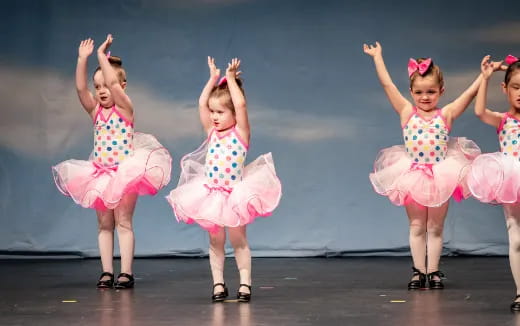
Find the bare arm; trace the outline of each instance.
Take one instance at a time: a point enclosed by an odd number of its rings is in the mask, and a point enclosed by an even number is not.
[[[382,47],[377,41],[375,45],[376,46],[364,44],[364,52],[369,55],[373,57],[376,70],[378,77],[383,88],[391,104],[395,110],[401,117],[404,115],[408,115],[411,111],[413,107],[411,103],[401,94],[393,82],[387,70],[383,59],[382,52]]]
[[[203,89],[199,98],[199,113],[200,121],[205,131],[206,131],[208,134],[212,125],[210,115],[209,103],[208,105],[210,95],[218,80],[220,75],[220,69],[217,69],[216,67],[214,58],[208,56],[208,65],[210,72],[210,76],[208,81]]]
[[[487,78],[489,78],[493,71],[501,69],[501,62],[489,62],[490,56],[487,56],[482,59],[481,68],[482,72],[468,88],[455,100],[447,105],[443,109],[443,113],[450,123],[457,118],[464,112],[478,92],[482,82],[484,78],[485,73],[489,74]],[[488,71],[484,72],[483,64],[486,64]],[[484,93],[484,97],[487,90],[487,81],[486,83],[486,89]],[[484,99],[484,107],[485,105],[485,97]]]
[[[464,112],[471,102],[476,95],[480,84],[482,79],[481,73],[466,90],[456,99],[452,102],[446,105],[442,110],[443,115],[445,116],[448,121],[449,125],[456,119]]]
[[[101,68],[105,82],[110,91],[115,103],[119,109],[128,115],[129,117],[133,117],[133,106],[130,99],[125,92],[123,87],[126,86],[126,83],[121,84],[119,80],[115,71],[111,65],[105,53],[108,48],[111,44],[113,40],[111,35],[109,34],[107,38],[103,44],[99,47],[97,53],[99,64]]]
[[[233,58],[231,62],[228,65],[226,72],[226,77],[234,108],[235,108],[235,114],[236,122],[240,136],[248,142],[250,137],[250,127],[248,118],[247,105],[245,97],[239,86],[236,81],[236,79],[239,73],[238,69],[239,69],[241,61],[237,58]]]
[[[492,74],[495,70],[494,68],[495,62],[489,62],[490,56],[485,56],[481,63],[482,79],[480,85],[478,89],[475,106],[475,113],[479,118],[483,122],[492,126],[498,128],[500,124],[504,114],[498,112],[492,111],[486,108],[487,96],[488,81]],[[498,62],[498,65],[501,65],[501,62]]]
[[[78,51],[78,56],[75,80],[76,78],[76,88],[77,92],[80,102],[85,110],[90,116],[92,113],[95,108],[96,104],[94,97],[88,88],[88,78],[87,65],[88,57],[92,54],[94,46],[94,41],[90,38],[81,42]]]

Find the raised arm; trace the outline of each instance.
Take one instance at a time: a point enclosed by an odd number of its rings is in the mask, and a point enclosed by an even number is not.
[[[93,94],[89,91],[88,86],[88,78],[87,65],[88,57],[92,54],[94,46],[94,42],[91,38],[81,41],[78,51],[78,55],[75,80],[76,78],[76,88],[77,92],[80,102],[87,113],[91,115],[96,106],[96,102]]]
[[[503,115],[503,113],[492,111],[486,108],[488,83],[489,79],[494,71],[498,70],[496,66],[501,67],[501,62],[489,62],[490,57],[489,55],[484,57],[481,63],[481,71],[482,79],[478,91],[475,104],[475,113],[479,118],[483,122],[492,126],[498,128],[501,122]]]
[[[133,106],[130,99],[124,91],[124,87],[126,87],[126,82],[121,83],[119,80],[115,71],[111,65],[106,54],[107,49],[109,48],[112,43],[113,39],[111,34],[109,34],[103,44],[98,48],[97,53],[99,63],[104,79],[106,85],[109,89],[113,98],[115,103],[120,110],[126,113],[129,117],[133,117]]]
[[[247,106],[246,100],[244,94],[237,83],[236,79],[240,73],[238,70],[240,66],[241,61],[237,58],[233,58],[228,65],[226,72],[226,77],[228,86],[235,111],[235,115],[237,127],[237,129],[242,137],[248,142],[250,137],[250,129],[248,117]]]
[[[373,57],[377,75],[384,90],[391,104],[397,113],[401,116],[403,115],[403,110],[405,114],[406,113],[412,110],[413,106],[399,91],[393,82],[387,70],[383,59],[382,52],[382,48],[380,44],[376,41],[375,45],[370,45],[364,44],[363,47],[365,53]]]
[[[475,96],[476,96],[480,86],[483,79],[483,71],[466,90],[456,99],[452,102],[446,105],[443,109],[443,113],[449,122],[450,123],[461,115],[469,105]],[[489,62],[490,56],[487,56],[482,59],[481,68],[484,63],[488,64],[486,69],[490,69],[489,76],[494,71],[501,69],[501,62]]]
[[[217,69],[214,58],[208,56],[208,64],[210,75],[208,81],[203,89],[199,98],[199,111],[200,121],[205,131],[208,133],[212,125],[210,114],[209,103],[208,105],[210,95],[218,80],[220,75],[220,69]]]

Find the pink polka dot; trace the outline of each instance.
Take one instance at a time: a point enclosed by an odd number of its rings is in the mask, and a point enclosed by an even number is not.
[[[420,139],[418,142],[419,145],[422,145],[423,143],[422,139],[421,141]]]
[[[111,140],[111,136],[109,134],[107,137],[107,140]]]
[[[115,156],[118,156],[118,152],[114,151],[116,152],[113,152],[114,157]]]
[[[229,157],[228,155],[226,158],[227,161],[230,161],[231,159],[230,155]]]
[[[109,162],[113,162],[113,158],[109,157],[108,160]]]
[[[213,163],[212,159],[211,161],[210,159],[209,164],[212,165]]]
[[[101,136],[98,136],[97,139],[100,140],[101,140]]]
[[[225,183],[225,185],[229,185],[229,180],[226,180]]]
[[[518,152],[513,152],[514,157],[515,156],[518,156]]]
[[[102,162],[102,159],[100,158],[98,158],[98,162]]]
[[[430,140],[430,144],[433,145],[434,145],[435,141],[434,143],[434,140]]]
[[[226,173],[230,173],[231,169],[229,168],[227,168],[225,169]]]
[[[418,150],[417,147],[413,147],[413,150],[414,152]]]
[[[216,184],[218,184],[218,179],[214,179],[213,182]]]
[[[215,154],[214,158],[217,159],[219,158],[218,154]]]
[[[435,153],[434,152],[430,152],[430,156],[433,156],[431,157],[435,156]]]
[[[101,147],[98,147],[97,150],[100,151],[101,151]]]

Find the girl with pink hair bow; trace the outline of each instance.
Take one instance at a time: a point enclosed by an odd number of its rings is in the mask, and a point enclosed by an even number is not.
[[[468,185],[472,195],[480,201],[485,203],[502,204],[509,237],[509,257],[511,269],[516,286],[516,296],[510,307],[512,311],[520,312],[520,62],[517,57],[509,55],[504,59],[508,66],[501,66],[501,70],[506,70],[504,81],[501,85],[502,90],[507,97],[509,108],[507,112],[497,112],[486,108],[488,81],[493,72],[497,70],[494,63],[489,61],[491,56],[484,57],[481,63],[481,69],[483,77],[478,90],[475,107],[475,113],[483,122],[496,128],[500,145],[500,152],[489,153],[481,155],[472,163],[470,172],[468,174]]]
[[[480,152],[478,146],[469,139],[448,136],[453,122],[462,114],[475,96],[482,77],[479,75],[476,79],[458,98],[441,108],[437,105],[444,92],[442,71],[429,59],[409,59],[408,72],[412,102],[405,98],[394,84],[384,64],[381,45],[377,41],[374,45],[364,44],[364,52],[373,58],[379,80],[392,106],[399,116],[405,144],[384,149],[380,151],[374,165],[374,172],[370,174],[370,180],[376,192],[387,197],[394,205],[405,206],[409,221],[409,240],[413,263],[413,275],[407,289],[443,289],[442,274],[438,269],[443,246],[443,229],[450,198],[454,197],[457,201],[467,198],[470,193],[465,181],[467,167]]]

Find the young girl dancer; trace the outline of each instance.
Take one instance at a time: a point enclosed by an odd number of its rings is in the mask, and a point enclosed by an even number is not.
[[[472,163],[471,171],[468,175],[468,185],[474,197],[485,203],[503,204],[503,208],[509,237],[509,255],[510,265],[515,282],[517,294],[511,306],[511,310],[520,312],[520,165],[520,60],[510,54],[505,60],[508,65],[502,85],[502,89],[506,96],[510,106],[506,113],[492,111],[486,108],[486,101],[489,76],[501,66],[489,61],[489,56],[484,57],[481,66],[483,78],[479,88],[475,106],[475,113],[483,122],[496,128],[500,145],[500,152],[490,153],[481,155]]]
[[[405,206],[410,226],[409,240],[413,261],[413,276],[408,285],[408,289],[419,289],[428,287],[432,289],[443,289],[442,274],[439,270],[439,262],[443,246],[443,228],[450,197],[460,200],[469,196],[469,191],[465,183],[465,168],[480,151],[472,141],[448,136],[454,120],[462,114],[476,94],[481,77],[477,78],[470,87],[455,100],[442,108],[437,107],[438,102],[444,91],[442,71],[429,59],[409,59],[408,68],[413,105],[401,94],[392,81],[384,63],[380,44],[364,45],[364,52],[373,57],[378,77],[392,106],[399,115],[405,144],[384,149],[379,153],[374,165],[374,172],[370,174],[370,180],[376,192],[389,198],[394,205]]]
[[[103,271],[97,284],[97,288],[133,288],[134,282],[132,267],[134,248],[134,237],[132,221],[137,195],[154,194],[169,182],[171,169],[171,158],[168,152],[153,136],[148,134],[134,133],[134,112],[132,103],[125,92],[126,84],[126,72],[122,67],[120,59],[105,53],[112,42],[112,36],[108,35],[106,39],[97,51],[99,66],[96,70],[93,77],[95,91],[94,95],[88,90],[87,71],[87,59],[93,53],[94,43],[92,39],[83,40],[80,45],[76,73],[76,84],[78,96],[83,107],[93,120],[94,148],[89,160],[67,160],[53,167],[54,178],[59,190],[83,207],[96,209],[99,224],[98,241]],[[117,229],[121,256],[121,272],[115,282],[113,272],[113,251],[114,229]]]
[[[246,225],[252,222],[258,216],[268,216],[277,206],[281,196],[281,185],[276,173],[270,153],[262,155],[244,168],[244,164],[249,146],[250,130],[246,102],[239,75],[240,61],[235,58],[228,65],[226,76],[218,82],[220,71],[216,66],[213,58],[208,57],[210,77],[200,96],[199,103],[199,113],[201,123],[208,136],[206,140],[196,151],[185,156],[180,163],[182,169],[178,187],[171,191],[167,199],[171,205],[178,220],[190,224],[195,222],[208,231],[210,240],[209,256],[213,280],[212,302],[223,302],[228,295],[228,290],[225,284],[223,275],[225,255],[224,248],[226,238],[225,227],[235,252],[235,257],[240,276],[240,283],[237,293],[238,302],[249,302],[251,298],[251,255],[246,236]]]

